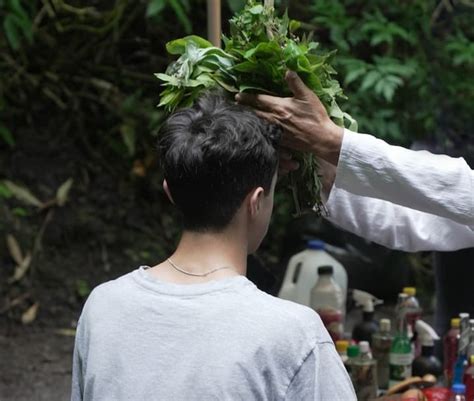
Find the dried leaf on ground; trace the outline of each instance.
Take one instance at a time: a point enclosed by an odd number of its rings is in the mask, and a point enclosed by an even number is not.
[[[19,244],[18,243],[18,242],[14,236],[10,234],[8,234],[6,238],[7,245],[10,255],[12,258],[17,264],[18,265],[22,264],[24,258]]]
[[[31,264],[32,258],[31,252],[30,254],[29,252],[20,264],[16,266],[14,273],[14,275],[9,279],[9,283],[11,283],[19,281],[24,277],[28,270]]]
[[[73,180],[74,179],[70,178],[64,182],[58,189],[56,195],[57,206],[62,206],[67,202],[69,193],[73,183]]]
[[[74,337],[76,334],[76,330],[71,328],[63,328],[55,330],[55,333],[59,335],[66,336],[70,336]]]
[[[37,302],[31,306],[22,314],[21,319],[22,323],[25,325],[32,323],[36,318],[38,313],[39,303]]]
[[[5,185],[15,198],[28,204],[37,207],[41,208],[43,206],[43,202],[42,202],[26,188],[25,188],[5,179],[2,183]]]

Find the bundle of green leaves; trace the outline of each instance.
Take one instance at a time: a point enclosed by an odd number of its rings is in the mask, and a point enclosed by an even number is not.
[[[237,13],[230,21],[230,37],[223,36],[224,49],[214,47],[209,41],[197,36],[189,36],[169,42],[167,46],[167,52],[180,57],[168,67],[165,73],[156,74],[165,88],[161,94],[160,106],[171,112],[178,108],[190,106],[203,90],[219,86],[230,92],[268,93],[277,96],[292,96],[284,78],[287,70],[296,71],[308,87],[318,95],[333,120],[340,126],[346,125],[353,130],[357,129],[356,121],[347,113],[342,112],[336,101],[338,97],[344,98],[343,91],[334,76],[336,72],[330,63],[335,52],[325,53],[318,50],[318,43],[313,41],[306,35],[299,37],[294,33],[299,27],[299,23],[289,19],[287,13],[280,18],[275,15],[274,7],[268,7],[255,0],[249,0],[243,10]],[[309,210],[321,212],[320,185],[317,161],[312,154],[297,153],[294,158],[300,162],[300,169],[289,176],[290,186],[295,201],[296,215]]]

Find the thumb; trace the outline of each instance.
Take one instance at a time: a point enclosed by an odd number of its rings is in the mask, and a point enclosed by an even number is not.
[[[303,82],[296,72],[289,70],[285,74],[285,79],[287,82],[289,88],[295,97],[301,99],[305,99],[308,95],[309,89]]]

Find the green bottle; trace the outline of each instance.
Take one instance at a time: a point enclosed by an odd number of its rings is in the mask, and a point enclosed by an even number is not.
[[[393,340],[389,357],[389,387],[390,387],[401,382],[412,375],[412,367],[413,357],[411,343],[407,334],[407,323],[403,317],[398,320],[397,332]]]

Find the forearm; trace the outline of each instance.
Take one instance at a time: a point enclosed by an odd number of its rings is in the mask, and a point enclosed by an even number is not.
[[[369,135],[354,133],[345,129],[337,170],[335,186],[354,194],[384,200],[413,209],[447,218],[462,224],[474,227],[474,173],[462,158],[453,158],[443,155],[434,155],[425,151],[413,151],[400,147],[390,145]]]
[[[465,225],[459,224],[449,219],[440,217],[410,209],[381,200],[355,195],[334,186],[326,202],[326,206],[329,213],[328,220],[346,230],[378,244],[391,248],[410,252],[423,251],[451,251],[474,246],[474,231]]]

